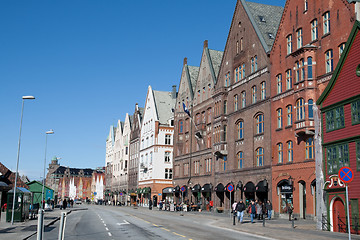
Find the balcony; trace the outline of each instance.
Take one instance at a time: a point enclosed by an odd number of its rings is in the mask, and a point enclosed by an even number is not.
[[[310,119],[312,120],[304,120],[295,122],[295,137],[300,138],[305,138],[308,136],[312,136],[316,133],[315,132],[314,120]]]

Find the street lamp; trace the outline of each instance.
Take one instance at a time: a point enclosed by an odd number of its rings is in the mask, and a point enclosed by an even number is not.
[[[45,150],[44,166],[43,173],[43,178],[42,193],[42,198],[41,205],[42,207],[40,208],[44,209],[44,204],[43,206],[44,198],[44,193],[45,177],[46,161],[47,144],[47,136],[50,134],[54,134],[54,132],[51,128],[50,130],[46,132]]]
[[[17,186],[18,170],[19,160],[20,152],[21,134],[22,126],[23,114],[24,104],[24,100],[33,100],[36,98],[33,96],[23,96],[22,99],[21,119],[20,123],[19,138],[18,144],[17,159],[16,169],[15,178],[14,189],[12,207],[12,212],[11,221],[11,225],[13,225],[14,219],[15,202],[16,198],[16,190]]]

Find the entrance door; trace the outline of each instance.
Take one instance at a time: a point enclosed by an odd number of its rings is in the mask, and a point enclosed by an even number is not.
[[[299,196],[300,218],[301,218],[305,219],[306,215],[306,187],[305,182],[301,181],[299,183]]]
[[[331,223],[332,227],[334,232],[344,232],[344,229],[346,232],[346,225],[345,226],[344,223],[346,224],[345,212],[345,209],[344,204],[341,200],[340,198],[336,197],[332,202],[332,213],[331,218],[332,216]]]

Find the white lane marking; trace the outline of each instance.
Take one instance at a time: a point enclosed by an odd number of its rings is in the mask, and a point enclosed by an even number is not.
[[[105,229],[108,231],[110,230],[106,227]]]
[[[108,233],[108,234],[111,238],[112,234],[109,232]]]
[[[104,222],[104,226],[106,227],[107,226]]]
[[[120,225],[131,224],[125,220],[124,221],[123,223],[117,223],[117,225]]]

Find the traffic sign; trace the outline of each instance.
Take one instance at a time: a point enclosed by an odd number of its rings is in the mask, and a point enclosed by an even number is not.
[[[186,190],[185,186],[182,186],[180,190],[183,192],[187,191]]]
[[[230,183],[227,187],[227,189],[230,193],[231,192],[234,190],[234,186],[231,184]]]
[[[339,171],[338,175],[340,179],[341,180],[346,183],[348,183],[352,181],[354,176],[353,171],[352,172],[351,168],[347,167],[342,167]]]

